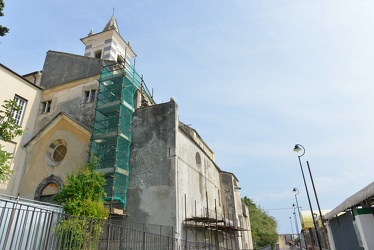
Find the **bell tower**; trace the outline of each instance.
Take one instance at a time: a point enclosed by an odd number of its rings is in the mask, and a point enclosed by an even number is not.
[[[104,28],[102,32],[94,34],[93,30],[91,30],[87,37],[81,38],[81,40],[85,46],[85,51],[84,56],[96,58],[106,60],[115,61],[121,64],[125,64],[125,62],[129,65],[131,65],[131,60],[136,57],[135,53],[132,49],[130,43],[125,41],[121,36],[119,30],[117,22],[113,14]]]

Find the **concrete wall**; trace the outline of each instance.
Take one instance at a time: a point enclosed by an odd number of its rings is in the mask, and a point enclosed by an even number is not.
[[[175,152],[176,138],[175,133],[177,126],[177,106],[175,102],[170,102],[145,108],[137,109],[133,115],[132,142],[130,164],[129,186],[127,196],[127,207],[125,213],[129,216],[128,220],[142,223],[157,224],[171,226],[175,227],[176,214],[175,185]]]
[[[238,182],[233,174],[221,171],[215,164],[212,158],[212,152],[206,145],[200,137],[191,136],[197,132],[191,134],[191,128],[178,121],[178,112],[176,103],[172,99],[170,102],[136,110],[133,116],[133,126],[132,130],[133,142],[131,149],[129,186],[127,197],[127,207],[125,212],[128,216],[127,220],[151,224],[159,224],[173,227],[176,238],[192,242],[198,242],[219,243],[222,247],[225,243],[236,248],[240,248],[252,245],[250,233],[237,233],[225,236],[228,242],[224,242],[222,233],[214,233],[185,227],[184,220],[196,217],[206,217],[230,220],[231,226],[235,222],[237,227],[250,227],[248,212],[244,218],[239,189],[237,189]]]
[[[40,85],[45,88],[49,88],[57,86],[62,84],[67,83],[86,78],[99,75],[101,71],[102,65],[98,59],[65,53],[52,51],[48,51],[44,64],[42,73],[42,77]]]
[[[15,73],[8,69],[2,65],[0,65],[0,88],[7,91],[0,91],[0,105],[3,105],[5,100],[14,99],[15,95],[17,95],[27,100],[26,108],[23,117],[21,126],[23,130],[23,136],[18,136],[11,142],[0,141],[0,144],[3,145],[6,150],[14,154],[14,158],[11,165],[13,173],[9,181],[4,183],[0,184],[0,192],[9,195],[17,195],[19,190],[19,185],[23,170],[26,152],[23,146],[32,136],[37,115],[41,96],[41,90]]]

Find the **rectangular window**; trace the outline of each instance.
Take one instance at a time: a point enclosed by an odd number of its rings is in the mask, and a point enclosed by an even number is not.
[[[96,100],[96,96],[97,90],[96,90],[92,89],[94,90],[84,91],[83,101],[84,103],[93,102]]]
[[[41,113],[46,113],[50,112],[51,106],[51,104],[52,100],[50,100],[42,102]]]
[[[14,111],[13,110],[12,115],[14,119],[16,124],[20,126],[21,126],[22,121],[26,107],[27,102],[28,101],[23,98],[19,96],[15,95],[14,100],[20,109],[18,111]]]

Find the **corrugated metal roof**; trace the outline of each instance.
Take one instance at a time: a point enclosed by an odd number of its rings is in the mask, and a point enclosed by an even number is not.
[[[374,197],[374,180],[373,182],[353,195],[349,197],[345,200],[339,205],[330,212],[326,214],[325,218],[327,219],[331,219],[332,218],[338,214],[352,207],[354,207],[360,205],[364,200],[371,199]]]

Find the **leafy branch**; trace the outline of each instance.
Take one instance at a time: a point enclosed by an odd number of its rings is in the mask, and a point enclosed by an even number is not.
[[[11,100],[5,100],[2,106],[2,110],[0,110],[0,140],[7,142],[13,140],[16,136],[21,135],[23,132],[20,126],[16,124],[16,122],[13,116],[14,112],[19,112],[20,108],[15,101]],[[12,172],[10,168],[11,160],[13,158],[13,154],[8,152],[3,149],[3,145],[0,145],[0,184],[10,179]]]

